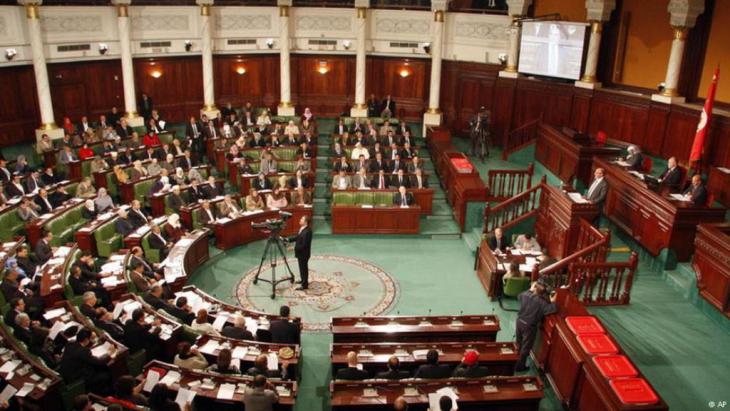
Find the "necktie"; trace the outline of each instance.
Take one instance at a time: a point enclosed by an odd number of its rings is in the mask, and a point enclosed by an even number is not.
[[[402,197],[402,204],[400,205],[405,206],[407,205],[406,199],[406,197],[404,194]]]
[[[386,188],[384,186],[384,178],[382,175],[380,178],[379,188],[382,189]]]
[[[193,124],[193,129],[194,133],[193,137],[196,138],[197,138],[198,135],[197,126],[196,124]]]

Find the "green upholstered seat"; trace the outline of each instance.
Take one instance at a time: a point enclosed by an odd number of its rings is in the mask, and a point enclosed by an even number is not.
[[[51,241],[51,246],[60,246],[70,242],[74,242],[74,233],[88,221],[81,216],[81,206],[79,205],[68,210],[64,213],[49,221],[44,225],[44,229],[53,233],[53,237]]]
[[[286,147],[279,147],[272,150],[275,157],[281,160],[292,160],[296,158],[296,148]]]
[[[150,206],[147,202],[146,196],[152,186],[155,182],[156,179],[147,179],[149,180],[144,180],[134,183],[134,199],[138,200],[145,205]]]
[[[373,205],[373,193],[368,191],[360,191],[353,193],[354,195],[354,204],[359,206],[364,205]]]
[[[197,229],[202,227],[203,225],[201,221],[201,217],[202,209],[203,208],[199,207],[195,209],[194,209],[191,214],[192,218],[193,229]]]
[[[515,298],[521,293],[529,289],[531,282],[531,278],[528,276],[521,277],[516,277],[508,278],[505,283],[503,289],[503,296]]]
[[[67,185],[66,185],[65,189],[68,194],[73,197],[77,196],[76,195],[77,188],[79,183],[78,182],[74,182]]]
[[[393,203],[394,192],[373,192],[373,205],[378,206],[391,206]]]
[[[66,269],[63,274],[64,294],[66,299],[76,306],[80,305],[83,301],[83,297],[75,295],[71,286],[68,280],[70,275],[70,270],[73,264],[78,260],[81,255],[81,250],[77,248],[69,260],[69,264],[66,266]]]
[[[149,262],[153,263],[157,263],[161,262],[161,258],[160,251],[156,249],[151,248],[149,242],[149,238],[151,234],[151,231],[146,232],[141,239],[141,245],[143,249],[145,255]],[[164,223],[160,228],[164,230]]]
[[[98,256],[107,258],[122,247],[123,239],[121,234],[117,233],[115,226],[116,218],[114,218],[99,227],[94,233],[97,249]]]
[[[91,165],[92,161],[90,158],[89,160],[85,160],[81,162],[81,171],[82,177],[87,177],[91,175]]]
[[[13,238],[21,233],[24,229],[25,224],[20,218],[18,214],[17,209],[13,209],[1,214],[0,215],[0,238],[4,241],[9,241]]]
[[[284,162],[279,162],[279,167],[280,171],[291,172],[293,172],[296,166],[296,162],[292,161],[288,161]]]
[[[107,190],[110,196],[115,197],[113,198],[118,198],[119,193],[118,186],[116,182],[116,177],[114,173],[112,172],[106,172],[105,174],[107,186]]]
[[[333,196],[332,203],[334,205],[354,205],[354,200],[353,193],[349,192],[333,192]]]

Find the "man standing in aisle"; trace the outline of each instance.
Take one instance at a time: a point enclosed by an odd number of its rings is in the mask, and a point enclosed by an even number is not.
[[[295,236],[289,238],[289,242],[295,242],[295,246],[293,247],[298,263],[300,275],[300,279],[301,287],[298,287],[297,290],[308,290],[308,262],[311,254],[312,232],[310,225],[309,217],[305,215],[301,217],[299,222],[300,226],[299,233]],[[290,247],[290,252],[292,248]]]
[[[545,316],[555,313],[557,310],[555,303],[557,296],[555,293],[548,296],[548,292],[546,286],[539,281],[533,283],[530,289],[517,296],[520,303],[520,308],[516,322],[516,342],[519,349],[519,359],[515,368],[516,372],[524,371],[528,369],[526,362],[537,335],[537,330],[539,325]]]

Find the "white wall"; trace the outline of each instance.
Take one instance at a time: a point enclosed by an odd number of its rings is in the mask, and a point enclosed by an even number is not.
[[[107,58],[119,58],[119,49],[115,7],[103,6],[76,7],[72,6],[40,6],[40,12],[44,32],[45,52],[49,62]],[[132,6],[129,11],[132,30],[132,51],[135,57],[156,57],[200,53],[200,9],[196,6]],[[214,54],[274,53],[278,52],[279,12],[277,7],[212,7]],[[307,53],[354,54],[356,46],[356,10],[344,8],[292,8],[289,17],[292,53]],[[499,54],[506,53],[508,46],[507,28],[510,20],[505,16],[459,13],[446,13],[444,58],[450,60],[497,63]],[[434,13],[426,11],[382,10],[370,9],[368,13],[368,40],[366,45],[368,54],[404,57],[429,58],[422,46],[431,40]],[[20,6],[0,6],[0,65],[31,64],[31,57],[27,36],[25,10]],[[90,51],[58,52],[57,46],[67,44],[91,44]],[[170,47],[143,48],[139,45],[143,41],[171,41]],[[336,40],[335,46],[310,45],[312,39]],[[231,39],[254,39],[256,44],[234,45],[226,43]],[[5,59],[5,51],[14,47],[18,53],[12,61]],[[391,47],[393,42],[417,43],[413,48]],[[98,43],[105,43],[110,48],[104,56],[99,54]],[[185,50],[185,40],[193,41],[190,52]],[[269,39],[273,40],[273,48],[266,46]],[[344,47],[346,40],[350,42],[349,50]]]

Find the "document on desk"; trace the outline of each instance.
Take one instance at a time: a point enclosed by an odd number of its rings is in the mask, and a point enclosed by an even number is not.
[[[217,317],[213,324],[213,328],[217,331],[221,331],[225,325],[229,316],[229,312],[220,312]]]
[[[171,370],[166,373],[166,375],[158,382],[165,385],[169,387],[175,384],[177,384],[181,377],[180,373],[176,371]]]
[[[24,383],[23,387],[18,391],[15,395],[20,398],[26,397],[29,393],[33,391],[35,387],[35,385],[31,383]]]
[[[6,374],[10,373],[16,369],[21,363],[21,360],[12,360],[14,361],[9,361],[3,364],[0,368],[0,374]]]
[[[44,318],[49,321],[61,316],[66,313],[66,311],[65,307],[61,307],[61,308],[54,309],[46,311],[43,315]]]
[[[187,404],[191,404],[194,399],[196,395],[195,391],[190,390],[180,387],[176,396],[175,401],[180,407],[181,410],[183,410]]]
[[[1,393],[0,391],[0,403],[9,402],[10,400],[18,391],[15,387],[9,384],[8,383]]]
[[[680,201],[689,201],[689,198],[686,196],[682,194],[670,194],[670,197],[675,200]]]
[[[245,358],[247,354],[248,350],[248,347],[240,346],[238,346],[233,349],[232,354],[232,358],[241,360]]]
[[[160,375],[158,372],[151,370],[150,369],[147,373],[144,386],[143,389],[145,392],[151,392],[152,390],[159,381],[160,379]]]
[[[200,352],[204,354],[213,355],[214,355],[217,350],[218,350],[220,345],[219,345],[218,341],[214,340],[210,340],[207,342],[201,347],[200,348]]]
[[[109,354],[112,347],[112,345],[108,342],[104,342],[103,344],[96,347],[91,350],[93,356],[97,358],[102,358],[105,354]]]
[[[232,400],[234,395],[236,386],[234,384],[230,384],[224,383],[219,388],[217,395],[217,399],[226,400]]]
[[[569,192],[571,193],[567,193],[567,194],[572,201],[579,204],[584,204],[588,203],[588,199],[587,201],[580,193],[574,192]]]
[[[619,160],[614,163],[616,164],[623,167],[628,167],[631,165],[625,161],[621,160]]]
[[[278,357],[277,353],[273,352],[267,354],[267,368],[270,370],[278,370]]]

